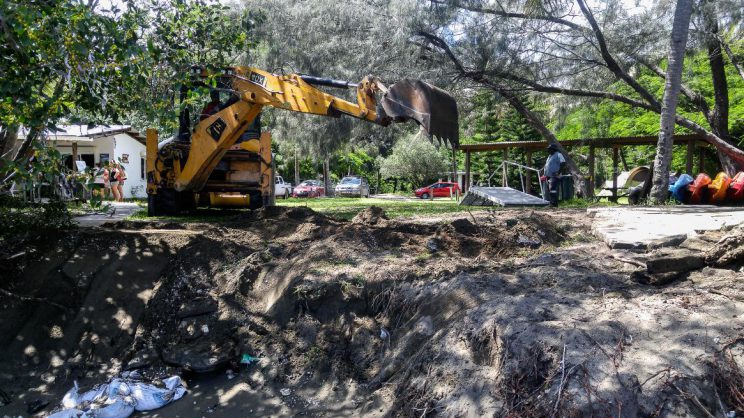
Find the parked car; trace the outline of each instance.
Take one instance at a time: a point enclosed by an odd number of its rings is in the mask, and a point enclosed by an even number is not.
[[[282,197],[286,199],[292,195],[292,183],[285,183],[285,182],[282,176],[277,175],[275,178],[275,197]]]
[[[358,176],[348,176],[343,178],[335,188],[335,194],[339,196],[346,196],[369,197],[370,193],[370,188],[366,179]]]
[[[423,199],[427,199],[431,197],[448,197],[453,196],[457,193],[460,193],[460,188],[457,183],[447,182],[438,182],[428,186],[420,188],[415,190],[415,196]]]
[[[325,196],[325,190],[324,186],[322,182],[318,180],[305,180],[298,185],[294,190],[293,197],[320,197]]]

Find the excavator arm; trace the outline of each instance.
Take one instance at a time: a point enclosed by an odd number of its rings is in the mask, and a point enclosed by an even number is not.
[[[215,168],[257,117],[265,105],[296,112],[332,117],[349,116],[385,126],[393,122],[415,121],[432,137],[448,142],[455,148],[458,144],[457,107],[454,99],[444,91],[418,80],[403,80],[388,88],[375,77],[369,76],[357,84],[298,74],[276,75],[253,67],[234,67],[219,76],[221,86],[227,86],[232,97],[220,111],[202,120],[194,127],[184,162],[184,153],[176,152],[169,155],[173,169],[167,173],[170,178],[162,179],[159,170],[148,169],[149,182],[148,193],[157,195],[158,183],[179,192],[197,192],[203,189]],[[271,161],[270,138],[263,136],[245,149],[254,152],[260,160],[259,178],[251,180],[253,186],[265,191],[273,187]],[[356,92],[356,104],[318,89],[316,85],[339,88],[354,88]],[[207,77],[203,70],[196,68],[194,76]],[[153,160],[153,169],[159,161]]]

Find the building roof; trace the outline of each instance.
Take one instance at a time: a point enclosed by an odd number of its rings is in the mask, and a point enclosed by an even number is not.
[[[46,139],[54,141],[91,142],[96,138],[107,137],[122,133],[127,134],[142,144],[146,144],[145,137],[129,125],[99,125],[95,126],[83,125],[57,125],[55,132],[48,130],[45,131]],[[22,127],[19,132],[19,137],[24,138],[28,134],[29,128]]]

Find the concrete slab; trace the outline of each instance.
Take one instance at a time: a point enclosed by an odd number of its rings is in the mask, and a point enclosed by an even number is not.
[[[550,203],[540,198],[514,189],[509,187],[482,187],[476,186],[470,188],[467,193],[463,198],[460,204],[470,206],[491,206],[495,205],[502,206],[544,206]]]
[[[107,213],[88,214],[80,216],[75,216],[74,221],[81,227],[94,227],[99,226],[107,222],[118,221],[123,219],[133,214],[142,209],[143,208],[136,203],[128,202],[105,202],[111,206],[111,210]]]
[[[592,225],[593,232],[612,248],[645,250],[650,246],[660,246],[659,243],[669,239],[675,240],[681,235],[688,237],[698,235],[696,231],[717,230],[725,226],[736,225],[744,223],[744,208],[721,207],[711,206],[691,206],[629,207],[615,207],[593,208],[588,209],[588,214],[594,218]]]

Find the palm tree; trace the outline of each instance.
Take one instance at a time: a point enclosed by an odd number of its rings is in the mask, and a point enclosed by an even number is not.
[[[651,192],[651,198],[654,203],[660,203],[666,199],[668,192],[669,171],[671,163],[676,111],[681,83],[682,72],[692,10],[693,0],[678,0],[676,5],[669,50],[667,73],[660,120],[660,130],[653,170],[653,186]]]

